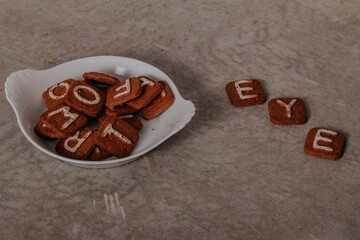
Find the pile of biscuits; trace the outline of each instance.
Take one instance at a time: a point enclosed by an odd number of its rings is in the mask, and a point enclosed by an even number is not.
[[[138,130],[142,129],[143,125],[140,119],[136,114],[140,112],[144,119],[150,120],[158,116],[174,103],[175,97],[168,84],[164,81],[157,81],[145,76],[134,77],[121,82],[115,77],[107,74],[95,72],[83,73],[84,80],[79,81],[72,79],[65,80],[50,87],[42,94],[43,100],[48,110],[41,114],[40,119],[34,129],[37,134],[48,139],[60,139],[55,148],[57,153],[65,157],[83,160],[103,160],[114,155],[119,158],[129,156],[139,139]],[[100,125],[99,129],[95,130],[87,126],[89,116],[97,119]]]
[[[322,128],[312,128],[308,133],[304,147],[305,152],[311,155],[333,160],[339,159],[342,155],[345,143],[345,136],[341,133],[335,131]],[[272,123],[280,125],[294,125],[305,124],[307,121],[307,114],[305,105],[303,100],[299,98],[277,98],[269,100],[268,104],[269,114]],[[250,80],[241,80],[230,82],[226,85],[226,90],[232,104],[236,106],[247,106],[261,104],[266,101],[266,95],[259,81],[252,79]]]

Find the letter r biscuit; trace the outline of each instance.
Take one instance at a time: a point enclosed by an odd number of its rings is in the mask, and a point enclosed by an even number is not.
[[[95,147],[94,135],[94,131],[91,129],[87,127],[77,131],[75,134],[62,139],[58,142],[55,149],[57,153],[58,153],[62,156],[70,158],[83,160],[85,159],[91,154]]]
[[[251,79],[252,80],[240,80],[231,82],[226,85],[226,90],[229,98],[232,104],[236,106],[248,106],[252,105],[261,104],[265,102],[266,100],[266,96],[261,85],[259,81]]]

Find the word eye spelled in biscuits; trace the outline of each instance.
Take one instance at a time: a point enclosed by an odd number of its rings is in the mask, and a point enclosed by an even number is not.
[[[137,115],[141,113],[145,119],[150,120],[160,115],[174,103],[175,98],[168,84],[164,81],[157,81],[146,76],[134,77],[121,82],[115,77],[108,74],[93,72],[83,73],[83,80],[68,79],[49,87],[42,95],[44,103],[48,110],[41,114],[40,120],[33,129],[40,136],[48,140],[59,139],[55,149],[58,154],[65,157],[82,160],[100,161],[113,156],[120,158],[129,156],[140,139],[138,132],[143,128],[143,123]],[[100,125],[100,129],[92,129],[87,125],[88,117],[97,118]]]
[[[346,138],[342,133],[320,128],[314,128],[309,131],[307,136],[304,148],[305,152],[310,155],[332,160],[339,159],[343,153],[344,146]],[[268,103],[269,116],[272,123],[279,125],[299,125],[307,123],[307,113],[304,101],[299,98],[276,98],[270,100]],[[236,81],[230,82],[226,85],[226,90],[229,98],[232,104],[240,107],[261,104],[266,101],[266,96],[260,82],[257,80],[240,80]]]

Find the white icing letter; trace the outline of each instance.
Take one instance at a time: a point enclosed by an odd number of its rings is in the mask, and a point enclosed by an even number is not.
[[[291,108],[297,101],[297,99],[293,99],[289,104],[284,103],[282,100],[278,99],[277,98],[276,103],[277,103],[283,106],[284,107],[285,107],[287,113],[287,117],[290,118],[291,118],[292,115]]]
[[[335,136],[339,133],[330,130],[322,129],[318,129],[318,130],[315,137],[313,144],[313,148],[320,149],[331,152],[333,151],[333,149],[329,147],[319,145],[318,142],[321,141],[329,142],[329,143],[333,142],[332,139],[324,137],[321,136],[321,133],[324,133],[322,132]]]
[[[145,86],[146,85],[154,86],[155,84],[153,81],[149,80],[146,78],[142,77],[141,79],[140,77],[141,83],[141,87]]]
[[[116,130],[112,128],[112,124],[110,123],[109,123],[104,130],[102,135],[103,137],[107,136],[107,135],[112,133],[118,137],[124,142],[128,144],[132,144],[132,142],[126,137]]]
[[[90,131],[87,132],[83,138],[78,138],[80,133],[80,131],[78,131],[75,135],[70,137],[65,140],[64,144],[64,148],[69,151],[73,153],[76,152],[83,142],[90,136],[92,132]],[[70,148],[69,143],[72,140],[77,140],[77,144],[73,147],[71,147]]]
[[[69,106],[65,106],[63,107],[58,109],[54,111],[49,113],[48,116],[50,117],[57,114],[61,112],[63,113],[64,117],[70,117],[70,119],[66,122],[63,124],[62,128],[65,129],[80,116],[79,115],[78,113],[72,113],[68,110],[70,110],[70,108]]]
[[[119,91],[121,89],[125,88],[125,91],[119,93],[115,95],[114,94],[114,98],[116,98],[126,94],[130,92],[131,88],[130,90],[130,79],[127,79],[125,82],[125,84],[118,87],[118,89],[117,87],[115,91]]]
[[[241,99],[245,99],[254,98],[258,97],[258,94],[245,95],[241,92],[246,91],[250,91],[254,89],[251,87],[240,87],[240,84],[245,83],[252,83],[252,81],[250,80],[239,80],[234,83],[237,91],[240,98]]]
[[[167,95],[165,90],[162,90],[161,95],[163,97],[165,97]]]
[[[87,104],[94,105],[94,104],[98,104],[101,100],[100,95],[93,89],[87,86],[85,86],[79,85],[81,86],[76,86],[73,90],[75,97],[79,100]],[[91,92],[95,97],[95,99],[93,100],[89,100],[85,98],[82,97],[78,92],[79,89],[85,89]]]
[[[49,96],[53,99],[58,99],[63,98],[66,94],[69,88],[69,84],[65,82],[61,82],[63,83],[59,83],[52,86],[49,90]],[[65,93],[63,93],[63,94],[59,96],[54,94],[53,92],[56,87],[61,87],[59,86],[64,86],[66,89]]]
[[[131,114],[127,115],[120,116],[120,118],[132,118],[135,116]]]

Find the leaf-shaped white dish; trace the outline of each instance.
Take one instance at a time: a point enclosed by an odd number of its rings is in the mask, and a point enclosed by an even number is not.
[[[18,123],[23,133],[30,142],[36,147],[45,153],[68,163],[83,167],[98,168],[112,167],[130,162],[140,157],[153,149],[184,127],[191,119],[195,113],[195,108],[193,103],[182,98],[176,86],[170,78],[163,72],[157,68],[151,65],[141,61],[129,58],[114,56],[95,56],[67,62],[47,70],[22,70],[12,73],[7,79],[5,83],[5,88],[6,96],[13,108],[16,114]],[[125,70],[128,77],[135,76],[145,75],[157,80],[165,80],[171,88],[175,96],[175,102],[171,107],[157,117],[149,121],[143,120],[144,128],[139,132],[140,136],[139,141],[131,155],[125,158],[118,158],[114,157],[101,161],[90,161],[76,160],[60,156],[55,151],[55,146],[57,141],[50,141],[42,139],[34,133],[34,127],[39,120],[39,116],[47,109],[42,100],[42,94],[49,86],[69,78],[80,80],[83,73],[92,71],[113,74],[116,68]]]

